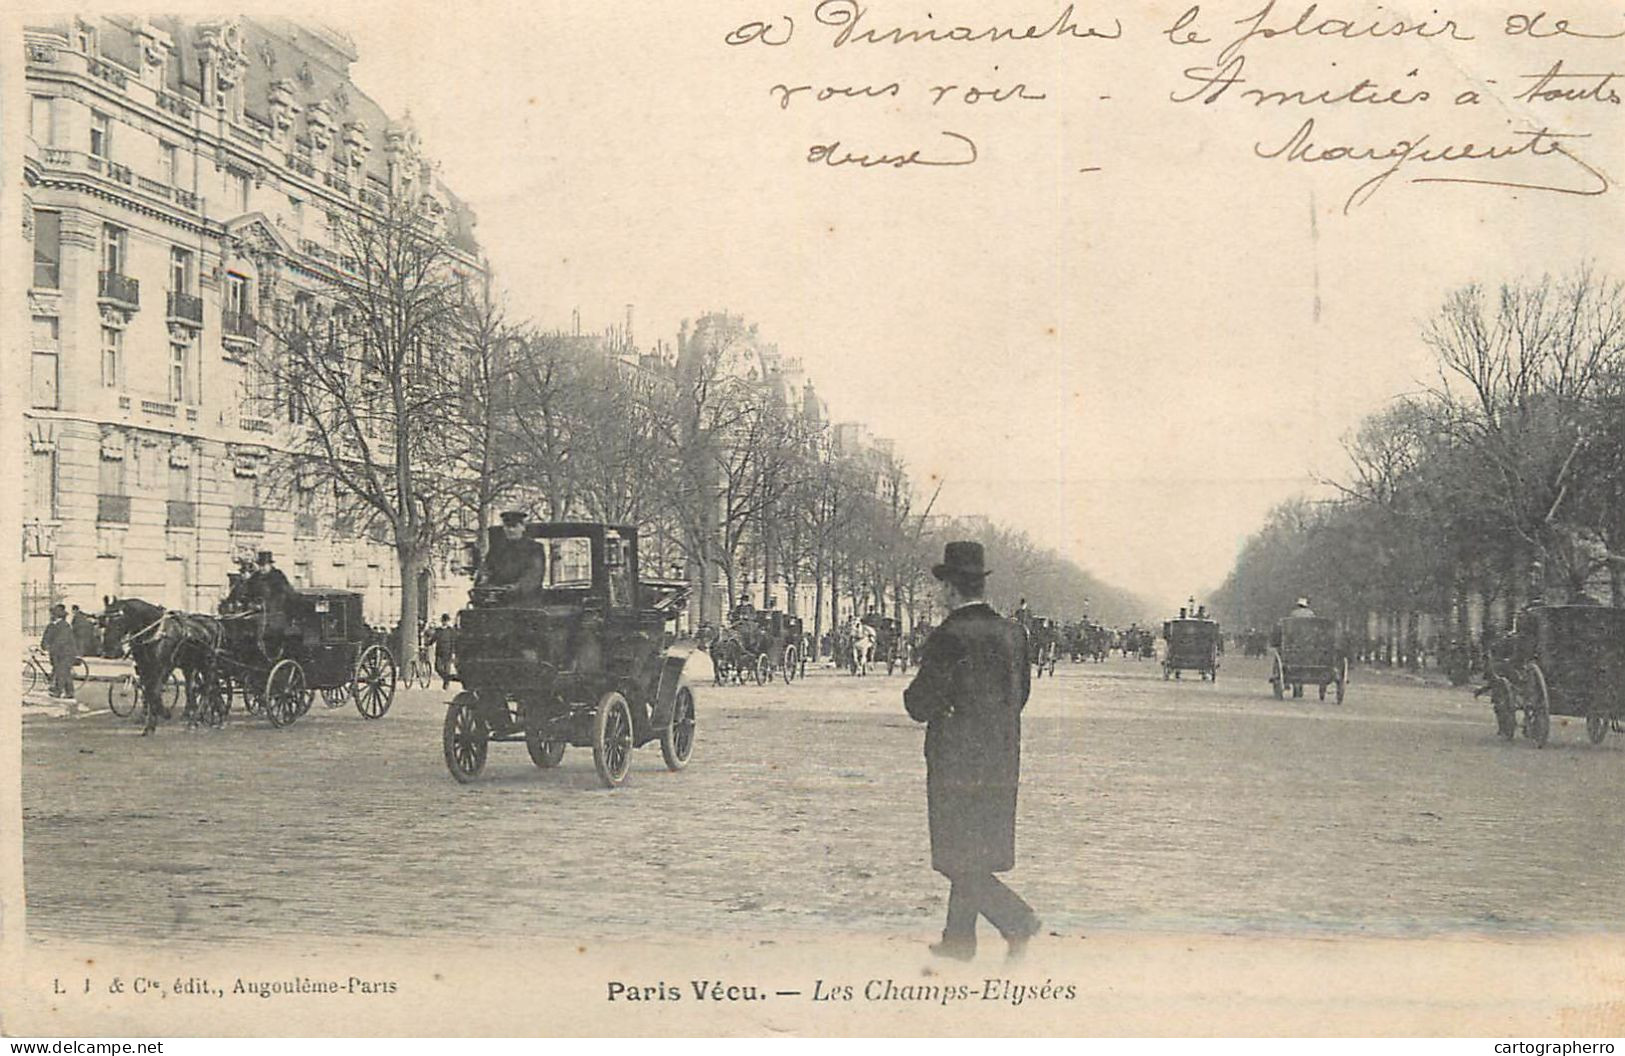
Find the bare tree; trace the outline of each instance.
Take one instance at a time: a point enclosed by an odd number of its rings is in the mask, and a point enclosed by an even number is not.
[[[278,310],[270,328],[274,341],[260,365],[287,413],[290,469],[307,486],[329,485],[342,512],[358,515],[363,530],[394,545],[400,581],[401,661],[412,659],[419,619],[417,581],[458,507],[457,481],[437,422],[455,391],[457,316],[465,300],[454,251],[437,230],[438,216],[428,197],[402,193],[385,199],[378,208],[335,217],[334,232],[342,251],[316,292]]]

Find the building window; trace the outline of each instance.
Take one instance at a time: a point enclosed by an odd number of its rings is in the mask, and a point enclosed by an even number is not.
[[[35,516],[55,520],[58,516],[58,472],[56,451],[54,447],[33,451],[30,462],[30,496],[32,507],[31,513]]]
[[[170,186],[178,186],[178,170],[177,149],[176,145],[168,143],[159,143],[161,181]]]
[[[172,342],[169,375],[169,398],[171,402],[188,403],[192,401],[192,387],[190,383],[191,365],[191,348],[189,343]]]
[[[33,316],[32,324],[32,406],[39,408],[56,409],[60,406],[59,397],[59,319],[48,316]]]
[[[113,225],[105,223],[103,234],[103,270],[113,275],[123,275],[127,259],[127,230]]]
[[[248,174],[232,172],[229,176],[235,198],[241,212],[249,211],[251,189],[251,179]]]
[[[122,496],[126,494],[126,468],[123,458],[107,458],[104,454],[99,463],[99,494],[110,496]]]
[[[61,247],[61,218],[60,213],[34,210],[34,265],[33,284],[34,288],[53,289],[59,288]]]
[[[94,28],[84,25],[80,25],[77,30],[75,38],[78,50],[87,55],[94,55],[96,51],[96,33]]]
[[[178,466],[171,464],[169,471],[169,492],[168,497],[170,501],[188,503],[192,501],[193,492],[192,473],[190,466]]]
[[[102,327],[102,385],[109,388],[118,386],[123,357],[122,352],[123,332],[117,328]]]
[[[49,96],[31,96],[30,134],[37,144],[48,146],[55,145],[56,137],[54,98]]]
[[[177,247],[171,247],[171,290],[177,293],[190,295],[192,293],[194,269],[193,264],[193,254],[188,250]]]
[[[240,318],[246,318],[249,313],[250,302],[248,278],[234,273],[228,273],[227,278],[225,303],[224,307],[226,311]]]
[[[111,120],[108,115],[93,111],[91,118],[90,141],[90,154],[95,157],[110,159]]]

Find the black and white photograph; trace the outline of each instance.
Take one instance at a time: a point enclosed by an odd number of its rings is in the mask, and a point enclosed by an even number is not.
[[[9,760],[0,796],[0,1032],[25,1037],[983,1036],[1592,1039],[1625,1036],[1625,8],[1602,0],[1072,0],[576,0],[368,3],[151,12],[43,5],[6,15],[0,101],[5,251],[4,532],[19,540],[0,626],[22,676],[0,728]]]

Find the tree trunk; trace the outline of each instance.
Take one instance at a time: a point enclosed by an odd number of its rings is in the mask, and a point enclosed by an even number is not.
[[[419,611],[418,578],[425,564],[425,555],[414,545],[398,545],[397,551],[401,588],[399,633],[395,644],[400,654],[395,658],[400,668],[405,669],[416,656],[418,637]]]

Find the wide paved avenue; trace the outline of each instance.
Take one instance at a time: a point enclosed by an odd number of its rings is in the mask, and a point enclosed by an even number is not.
[[[588,936],[862,933],[928,939],[939,926],[946,884],[928,868],[920,730],[901,711],[902,676],[860,678],[821,668],[792,686],[701,688],[696,755],[685,773],[667,773],[656,745],[637,751],[627,787],[600,790],[588,751],[571,748],[559,770],[535,769],[521,744],[494,744],[483,779],[466,788],[449,777],[441,757],[442,692],[406,690],[381,722],[320,707],[284,731],[236,713],[224,731],[189,731],[172,722],[150,738],[111,714],[24,720],[24,821],[29,930],[42,938],[237,944],[297,933],[356,939],[487,935]],[[1035,684],[1025,723],[1017,870],[1008,876],[1061,936],[1109,930],[1358,931],[1386,935],[1618,928],[1625,863],[1625,737],[1589,746],[1581,722],[1555,719],[1549,747],[1499,741],[1487,703],[1461,690],[1357,670],[1345,704],[1272,699],[1261,662],[1228,657],[1218,683],[1165,682],[1154,663],[1113,658],[1104,664],[1067,664]]]

